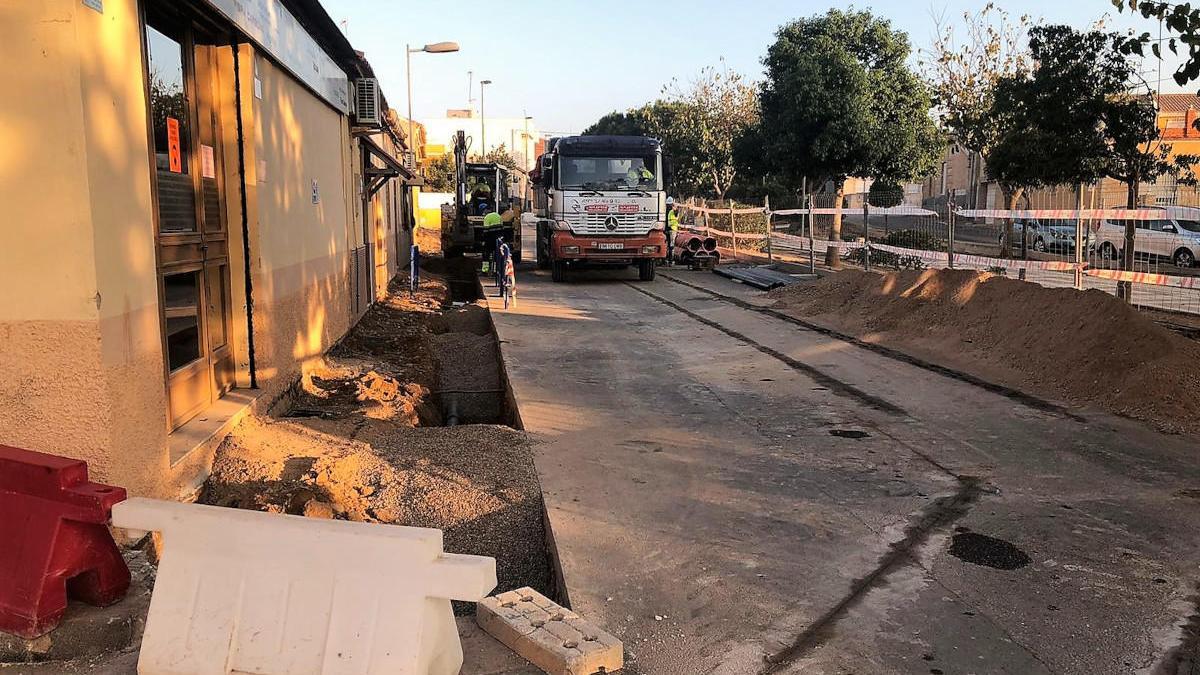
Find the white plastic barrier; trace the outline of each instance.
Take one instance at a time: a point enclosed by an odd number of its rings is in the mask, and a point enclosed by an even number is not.
[[[479,601],[496,586],[495,559],[443,553],[441,530],[309,518],[137,498],[113,506],[113,525],[127,529],[162,532],[163,548],[138,664],[139,675],[222,675],[227,673],[448,674],[458,673],[464,660],[449,600]]]

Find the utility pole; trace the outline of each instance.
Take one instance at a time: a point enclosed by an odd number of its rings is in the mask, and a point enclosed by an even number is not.
[[[481,129],[481,141],[480,156],[485,159],[487,154],[486,135],[486,116],[484,104],[484,89],[486,85],[492,84],[491,79],[486,79],[480,81],[480,107]]]

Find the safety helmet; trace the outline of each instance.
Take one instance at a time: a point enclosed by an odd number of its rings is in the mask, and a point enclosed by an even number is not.
[[[674,204],[674,200],[673,197],[668,196],[666,199],[666,204],[669,206]]]

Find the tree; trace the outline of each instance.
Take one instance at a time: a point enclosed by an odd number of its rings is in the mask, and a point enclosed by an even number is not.
[[[741,75],[728,69],[722,60],[720,67],[705,67],[688,86],[673,80],[664,90],[671,102],[682,104],[674,121],[679,128],[677,134],[695,140],[694,170],[702,176],[717,198],[722,200],[737,176],[737,165],[734,154],[739,137],[756,124],[759,116],[758,101],[754,86],[746,82]]]
[[[607,114],[583,131],[583,135],[607,135],[638,136],[647,135],[647,128],[644,122],[643,116],[639,114],[645,108],[621,112],[615,111]]]
[[[480,163],[493,163],[511,169],[517,168],[518,164],[509,151],[504,143],[502,143],[483,156],[477,155],[472,155],[468,161]]]
[[[1179,3],[1165,2],[1158,0],[1111,0],[1111,4],[1123,12],[1127,10],[1140,14],[1145,18],[1159,19],[1165,28],[1175,35],[1167,40],[1168,50],[1177,55],[1180,43],[1187,48],[1187,58],[1177,69],[1172,78],[1181,86],[1200,77],[1200,8],[1194,8],[1190,2]],[[1161,43],[1153,40],[1147,31],[1137,35],[1121,36],[1117,47],[1125,54],[1142,56],[1147,48],[1157,58],[1162,58]]]
[[[1186,181],[1193,180],[1187,167],[1196,160],[1185,155],[1171,160],[1171,146],[1163,142],[1157,122],[1157,111],[1149,86],[1138,76],[1138,68],[1121,50],[1117,35],[1096,30],[1081,32],[1067,26],[1045,26],[1030,30],[1030,51],[1037,65],[1029,77],[1005,78],[998,89],[994,111],[1003,131],[989,167],[1004,182],[1035,186],[1085,183],[1108,177],[1126,184],[1128,209],[1138,207],[1140,185],[1167,175]],[[1136,221],[1126,221],[1123,268],[1132,270]],[[1128,298],[1129,284],[1121,284],[1118,295]]]
[[[923,70],[932,90],[936,111],[940,124],[959,146],[971,153],[968,171],[971,188],[968,196],[970,208],[974,208],[978,200],[977,189],[997,134],[996,120],[991,113],[997,83],[1001,78],[1017,76],[1029,69],[1028,52],[1022,43],[1030,19],[1025,14],[1014,21],[1004,10],[989,2],[979,12],[962,14],[965,40],[960,43],[953,27],[940,18],[935,20],[935,40],[923,60]],[[1011,223],[1009,219],[1005,247],[1012,238]],[[1012,197],[1006,194],[1006,202]]]
[[[607,114],[584,131],[584,135],[625,135],[644,136],[658,139],[662,142],[664,155],[670,159],[673,165],[670,188],[682,193],[697,194],[704,189],[705,178],[700,141],[694,126],[684,121],[694,116],[687,102],[659,100],[625,112],[615,112]]]
[[[433,158],[425,169],[425,190],[436,192],[454,192],[456,176],[454,155],[448,153]]]
[[[830,237],[840,240],[845,179],[852,176],[910,180],[929,173],[945,144],[929,113],[932,101],[926,85],[905,65],[911,51],[906,34],[892,29],[890,23],[865,11],[830,9],[826,14],[794,21],[779,29],[764,61],[768,74],[760,92],[764,153],[796,184],[804,176],[833,183],[837,208]],[[830,265],[838,265],[838,251],[831,247],[826,256]]]

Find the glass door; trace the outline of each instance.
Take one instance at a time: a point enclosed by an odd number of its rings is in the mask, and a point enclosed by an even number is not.
[[[216,85],[213,48],[196,45],[191,26],[147,21],[148,87],[153,135],[159,278],[170,427],[175,429],[213,402],[233,385],[233,360],[229,344],[229,273],[228,240],[223,209],[219,148],[213,92]]]

